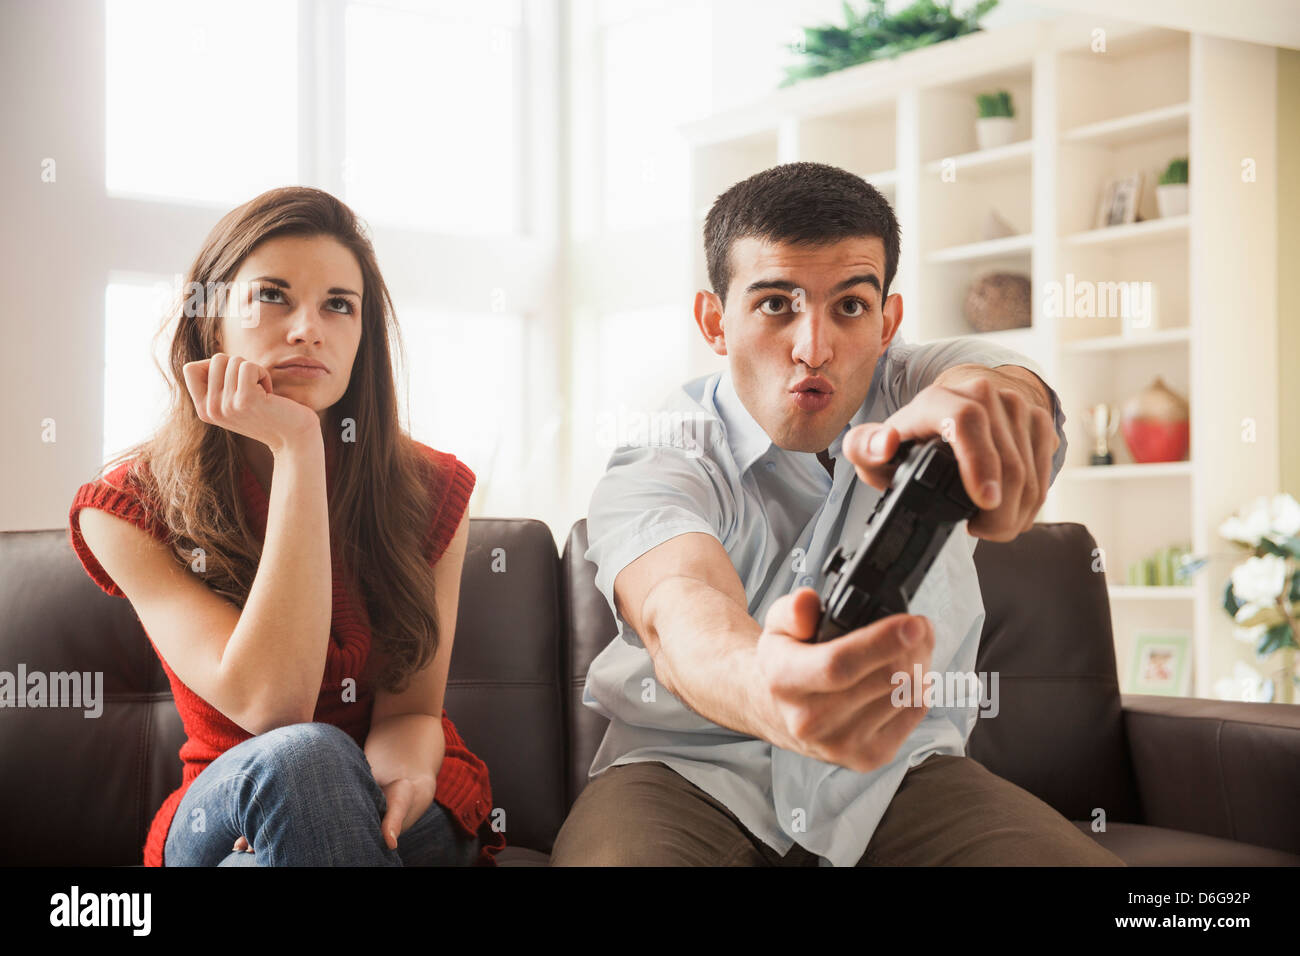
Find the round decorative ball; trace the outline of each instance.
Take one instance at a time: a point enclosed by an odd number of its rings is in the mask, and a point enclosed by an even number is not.
[[[976,332],[1004,331],[1009,329],[1029,327],[1031,323],[1031,287],[1029,278],[1022,274],[995,272],[978,277],[971,285],[966,297],[964,308],[965,319]]]
[[[1121,421],[1123,436],[1136,463],[1148,463],[1181,461],[1187,458],[1190,434],[1189,423],[1189,407],[1187,401],[1167,387],[1158,375],[1154,382],[1124,404]]]

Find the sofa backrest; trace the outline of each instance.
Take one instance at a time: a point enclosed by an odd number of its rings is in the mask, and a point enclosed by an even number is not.
[[[180,781],[179,749],[185,736],[164,673],[128,601],[107,596],[87,576],[69,546],[66,529],[0,533],[0,670],[103,672],[103,715],[88,720],[79,709],[0,708],[0,864],[136,865],[152,815]],[[580,702],[587,666],[617,632],[608,606],[594,586],[594,567],[586,559],[586,521],[572,527],[561,559],[548,526],[537,520],[472,518],[445,707],[466,743],[489,767],[495,811],[510,843],[549,853],[567,811],[582,789],[607,721]],[[999,717],[977,721],[968,752],[993,771],[1036,794],[1070,818],[1085,819],[1099,806],[1116,822],[1140,819],[1124,739],[1104,575],[1092,571],[1094,539],[1080,524],[1040,524],[1008,544],[981,541],[974,555],[987,611],[977,670],[999,672]]]
[[[1090,819],[1093,809],[1101,806],[1112,821],[1138,821],[1139,813],[1123,727],[1105,575],[1093,571],[1095,540],[1082,524],[1041,522],[1009,543],[980,540],[974,554],[986,614],[976,669],[981,675],[998,672],[998,715],[978,718],[967,751],[993,772],[1035,794],[1070,819]],[[595,566],[585,560],[587,538],[585,518],[574,525],[563,551],[563,575],[569,595],[569,647],[573,680],[569,692],[570,801],[586,786],[589,767],[609,722],[582,703],[583,675],[593,659],[618,634],[607,600],[594,589]]]
[[[108,596],[88,577],[69,545],[66,529],[0,533],[0,670],[103,672],[103,713],[93,720],[72,709],[0,709],[0,864],[97,865],[138,865],[149,825],[165,797],[181,783],[179,751],[185,737],[166,677],[129,601]],[[495,815],[510,843],[548,852],[566,813],[566,714],[561,689],[567,682],[559,558],[552,532],[536,519],[471,519],[445,707],[465,743],[489,768]]]

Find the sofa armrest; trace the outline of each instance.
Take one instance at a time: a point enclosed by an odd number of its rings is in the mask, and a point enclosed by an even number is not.
[[[1194,832],[1300,854],[1300,764],[1300,706],[1146,695],[1123,694],[1120,699],[1144,824]]]

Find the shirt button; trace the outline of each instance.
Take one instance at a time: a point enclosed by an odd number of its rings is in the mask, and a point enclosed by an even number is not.
[[[773,461],[768,461],[763,464],[766,471],[773,471],[776,467],[776,463]]]
[[[812,586],[814,580],[812,576],[805,575],[799,579],[799,586],[804,587],[808,587]]]

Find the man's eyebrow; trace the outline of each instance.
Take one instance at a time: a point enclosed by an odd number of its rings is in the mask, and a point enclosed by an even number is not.
[[[250,281],[265,281],[285,289],[290,289],[291,285],[288,281],[281,278],[269,276],[260,276]],[[331,295],[349,295],[362,298],[357,292],[341,287],[333,287],[326,291]]]
[[[873,273],[855,275],[839,283],[831,290],[831,294],[838,293],[858,284],[867,284],[872,286],[878,293],[882,291],[879,278]]]
[[[795,283],[788,280],[774,279],[768,279],[764,280],[758,280],[750,284],[745,291],[746,294],[767,289],[776,289],[793,293],[799,286]]]
[[[788,280],[776,279],[768,279],[754,281],[745,290],[745,294],[770,289],[775,289],[792,293],[800,287],[795,283]],[[832,295],[845,290],[859,284],[867,284],[875,288],[878,293],[882,291],[880,279],[873,273],[852,276],[837,284],[831,291]]]

